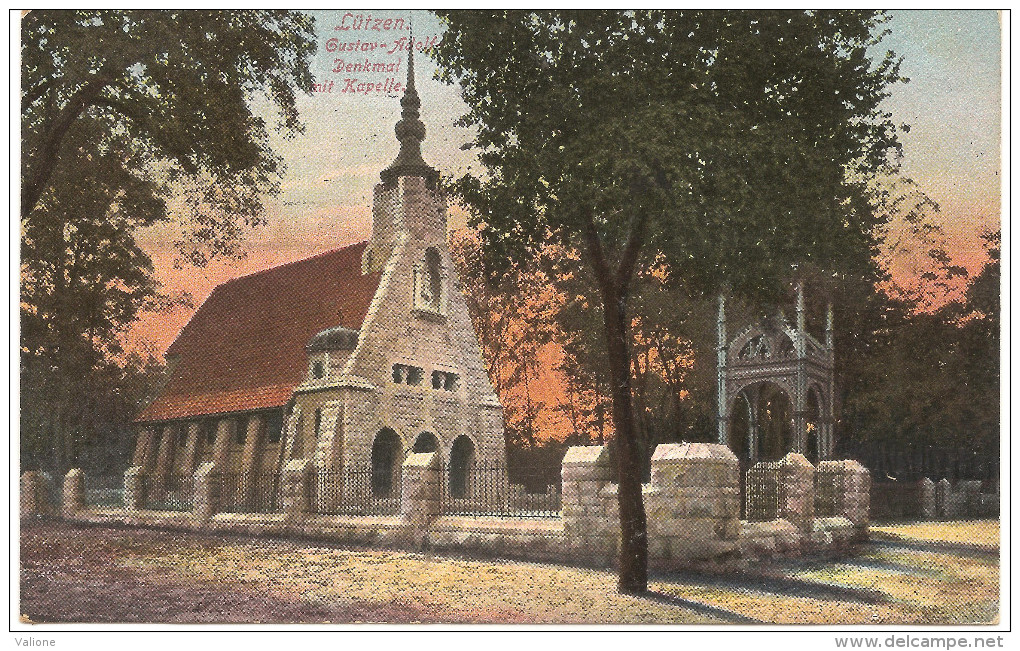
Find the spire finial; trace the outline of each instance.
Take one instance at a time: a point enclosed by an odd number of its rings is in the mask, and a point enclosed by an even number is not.
[[[425,127],[419,118],[420,100],[415,86],[414,69],[414,43],[412,26],[408,46],[408,65],[407,82],[403,96],[400,101],[401,107],[401,118],[395,126],[395,133],[401,147],[397,157],[389,167],[381,172],[381,180],[388,185],[401,176],[419,176],[425,178],[430,187],[435,187],[439,173],[428,165],[421,156],[420,146],[425,137]]]
[[[406,89],[416,94],[414,72],[414,49],[413,26],[412,19],[409,19],[410,27],[409,46],[408,65],[408,69]]]

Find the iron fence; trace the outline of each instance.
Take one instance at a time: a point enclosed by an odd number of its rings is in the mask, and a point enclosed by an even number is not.
[[[743,477],[744,483],[743,492],[745,496],[744,513],[744,520],[755,522],[770,521],[778,518],[779,508],[779,462],[760,462],[751,467]]]
[[[83,481],[84,502],[87,506],[102,507],[122,507],[124,503],[124,477],[122,473],[114,475],[109,474],[97,475],[84,474]]]
[[[188,511],[192,510],[194,482],[192,475],[172,474],[164,478],[143,476],[142,481],[145,508],[152,510],[175,511]]]
[[[391,515],[399,513],[400,507],[401,483],[399,468],[394,474],[380,477],[378,470],[374,473],[371,467],[350,467],[339,470],[321,470],[313,473],[311,478],[310,511],[321,514],[364,515]]]
[[[218,492],[217,504],[219,512],[234,513],[270,513],[279,511],[281,507],[278,473],[272,472],[261,472],[252,472],[221,473],[217,476]]]
[[[871,471],[873,482],[891,481],[910,482],[926,477],[936,482],[943,478],[953,483],[962,480],[981,480],[988,490],[1000,477],[1000,460],[998,450],[944,446],[901,444],[881,442],[866,442],[844,441],[840,444],[836,458],[855,458]]]
[[[451,469],[447,468],[441,473],[440,504],[442,513],[451,515],[482,516],[513,518],[551,518],[560,517],[562,505],[560,480],[549,477],[539,469],[518,468],[510,469],[500,464],[475,463],[462,468]]]

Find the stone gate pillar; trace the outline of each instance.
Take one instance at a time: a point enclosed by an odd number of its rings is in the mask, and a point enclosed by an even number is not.
[[[62,513],[65,518],[72,518],[85,507],[84,490],[84,476],[80,469],[75,468],[68,471],[64,479],[63,488]]]
[[[778,518],[786,520],[795,526],[804,534],[810,536],[813,527],[814,513],[814,495],[815,467],[800,453],[789,453],[780,462],[778,468],[779,490]]]
[[[739,462],[733,452],[725,445],[702,443],[683,443],[657,445],[651,461],[651,482],[644,489],[648,524],[649,561],[652,565],[665,566],[685,565],[692,561],[719,557],[735,552],[738,547],[740,531]]]
[[[283,508],[286,520],[291,523],[298,523],[308,514],[310,502],[310,485],[311,463],[306,459],[294,459],[287,462],[282,472],[281,485]]]
[[[400,513],[413,544],[420,545],[424,539],[429,525],[441,513],[441,480],[442,458],[436,451],[427,453],[413,453],[407,456],[401,467],[401,490]]]
[[[124,478],[124,508],[131,510],[138,510],[145,508],[146,494],[146,485],[144,469],[140,466],[131,466],[125,473]]]
[[[616,486],[609,483],[612,471],[605,446],[571,446],[561,462],[562,496],[562,514],[567,542],[572,554],[588,560],[610,563],[616,558],[620,533],[615,492],[609,493],[605,490]]]

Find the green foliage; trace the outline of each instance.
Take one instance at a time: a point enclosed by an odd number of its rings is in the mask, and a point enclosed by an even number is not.
[[[879,292],[847,313],[850,318],[859,317],[860,323],[849,323],[841,329],[849,336],[851,327],[861,327],[855,336],[868,343],[843,353],[854,356],[844,363],[844,436],[861,440],[884,441],[893,446],[906,444],[956,447],[997,451],[999,440],[1000,385],[999,312],[1000,272],[998,234],[987,234],[988,261],[980,274],[971,280],[961,300],[949,302],[937,310],[918,311],[916,303],[888,298]],[[875,315],[877,305],[882,311]]]
[[[21,427],[20,460],[22,470],[41,469],[64,472],[59,462],[72,463],[90,474],[115,474],[123,472],[129,465],[135,442],[133,420],[138,412],[155,393],[165,378],[163,366],[150,357],[131,355],[118,362],[101,361],[83,377],[68,377],[47,366],[42,359],[23,357],[20,372],[21,401],[20,418]]]
[[[291,133],[300,129],[295,103],[295,92],[310,90],[312,79],[307,65],[314,50],[311,17],[296,12],[276,11],[33,11],[22,19],[22,220],[27,219],[49,192],[60,190],[52,177],[58,167],[82,163],[66,155],[74,149],[67,136],[89,137],[86,152],[94,154],[115,150],[126,174],[147,179],[164,191],[152,197],[165,202],[165,192],[175,183],[185,188],[183,207],[191,231],[179,245],[186,260],[201,263],[216,255],[235,254],[238,227],[260,223],[262,193],[276,189],[279,163],[269,147],[266,123],[253,112],[248,100],[256,94],[266,96],[280,113],[280,126]]]
[[[645,11],[639,12],[439,12],[450,27],[436,54],[448,80],[459,80],[470,110],[463,123],[479,126],[477,144],[489,178],[463,177],[456,186],[473,207],[493,259],[512,259],[549,241],[577,240],[591,221],[601,241],[621,250],[635,228],[645,222],[643,252],[666,256],[673,279],[693,290],[713,290],[725,283],[741,294],[776,294],[792,263],[812,261],[833,270],[866,265],[874,250],[875,217],[865,180],[886,164],[897,147],[893,125],[877,106],[897,77],[898,62],[891,54],[873,66],[866,53],[881,18],[869,12],[797,12]]]
[[[21,289],[22,435],[27,447],[49,446],[52,467],[61,472],[77,457],[76,449],[97,409],[83,407],[96,391],[129,391],[112,377],[129,384],[136,374],[122,355],[120,335],[142,310],[160,310],[189,298],[162,295],[151,261],[135,239],[147,227],[180,252],[180,262],[201,265],[218,256],[237,256],[243,230],[262,224],[262,196],[278,190],[280,163],[269,147],[267,124],[252,108],[252,100],[263,95],[279,113],[278,127],[291,134],[300,129],[295,104],[296,92],[310,90],[309,59],[314,50],[311,17],[294,11],[32,11],[22,18],[21,45],[22,206]],[[132,405],[142,399],[132,392]]]

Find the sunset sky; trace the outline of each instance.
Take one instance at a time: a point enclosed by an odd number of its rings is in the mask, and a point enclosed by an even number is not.
[[[345,79],[358,78],[359,82],[384,83],[390,77],[402,82],[406,74],[406,51],[389,52],[407,32],[335,28],[358,26],[357,17],[373,17],[369,25],[384,26],[378,19],[409,18],[409,12],[362,10],[315,11],[318,48],[313,68],[323,91],[299,98],[298,106],[307,130],[295,139],[274,138],[273,144],[287,165],[280,196],[268,200],[268,224],[247,238],[247,257],[240,261],[214,263],[203,269],[174,267],[174,250],[166,244],[173,233],[166,227],[143,233],[141,240],[157,267],[157,275],[168,292],[190,291],[195,307],[166,314],[147,314],[128,335],[129,347],[161,354],[213,288],[229,279],[366,239],[370,230],[372,188],[399,148],[392,129],[399,116],[399,94],[342,93]],[[896,11],[887,26],[892,31],[876,54],[890,48],[904,57],[901,73],[912,81],[895,86],[885,104],[897,122],[910,124],[910,132],[903,135],[905,173],[942,206],[940,220],[949,236],[957,261],[976,271],[984,260],[979,234],[1000,224],[1000,32],[997,12]],[[471,131],[452,125],[466,110],[458,89],[432,79],[435,67],[426,56],[415,57],[423,120],[428,132],[422,149],[425,159],[447,176],[458,176],[475,164],[473,152],[459,148],[471,140]],[[441,24],[428,12],[413,11],[415,40],[441,36]],[[399,73],[332,72],[338,58],[345,64],[399,63]],[[386,43],[370,52],[351,53],[328,42],[333,37],[340,43]],[[463,215],[454,214],[450,224],[463,225]]]

